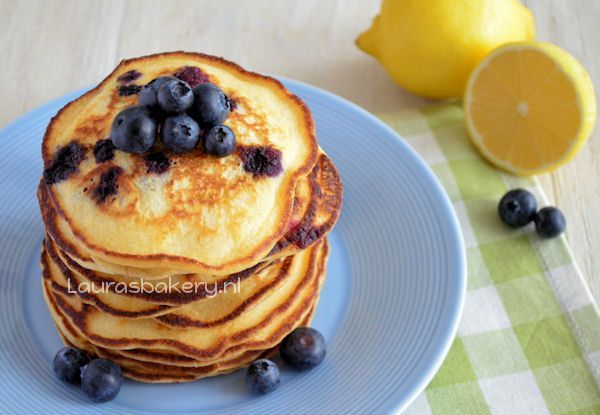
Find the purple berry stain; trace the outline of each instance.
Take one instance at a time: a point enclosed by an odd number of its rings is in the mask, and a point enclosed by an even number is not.
[[[182,68],[174,74],[174,76],[188,83],[192,88],[200,84],[204,83],[209,82],[209,78],[207,74],[197,67],[191,66],[187,66]]]
[[[118,178],[123,172],[121,167],[115,166],[117,167],[112,167],[103,173],[100,177],[99,183],[93,190],[92,194],[97,203],[103,203],[110,197],[118,193]]]
[[[142,75],[140,72],[134,69],[126,72],[121,75],[117,78],[117,82],[121,84],[127,84],[132,82],[141,77]]]
[[[67,179],[73,173],[77,172],[79,164],[86,158],[86,149],[81,145],[75,141],[72,141],[57,152],[53,158],[51,165],[44,170],[43,177],[46,184],[53,184]]]
[[[236,150],[242,162],[245,171],[252,174],[255,177],[259,177],[263,176],[274,177],[280,174],[283,170],[281,161],[282,155],[281,151],[275,148],[267,146],[238,146]]]
[[[99,164],[112,160],[114,157],[115,146],[110,139],[105,139],[97,142],[94,147],[93,151],[95,158],[96,162]]]
[[[118,90],[119,92],[119,96],[124,96],[137,95],[142,90],[142,86],[134,84],[130,84],[132,85],[123,85],[119,86]]]
[[[170,165],[170,160],[167,156],[160,152],[155,152],[146,156],[144,160],[146,164],[147,169],[147,173],[152,173],[161,174],[165,172],[169,169]]]

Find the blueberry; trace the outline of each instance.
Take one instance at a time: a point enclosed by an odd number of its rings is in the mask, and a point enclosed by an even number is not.
[[[99,403],[113,400],[118,394],[122,384],[122,371],[119,365],[107,359],[95,359],[81,369],[81,387],[83,392],[93,401]]]
[[[246,375],[246,384],[252,392],[260,394],[266,394],[276,390],[280,383],[280,374],[278,366],[273,362],[267,359],[260,359],[255,361],[248,367]]]
[[[280,345],[280,355],[284,362],[299,370],[306,370],[311,369],[319,365],[323,360],[326,354],[326,346],[324,338],[320,332],[309,327],[303,327],[296,329],[286,336]]]
[[[159,106],[165,113],[172,114],[180,114],[185,112],[190,109],[194,102],[194,95],[190,86],[184,81],[178,79],[176,80],[170,80],[164,83],[158,90],[157,97]]]
[[[181,153],[189,151],[195,148],[199,140],[200,134],[200,128],[197,123],[189,116],[185,114],[174,116],[165,119],[160,131],[161,140],[165,147],[171,151],[177,153]]]
[[[566,221],[561,211],[555,207],[545,207],[536,214],[534,219],[537,233],[543,238],[552,238],[561,234],[566,229]]]
[[[229,101],[225,93],[215,85],[211,83],[204,83],[197,86],[193,89],[194,97],[194,104],[190,113],[201,126],[208,127],[222,124],[228,117],[230,110],[230,106]]]
[[[236,142],[235,135],[229,127],[222,125],[218,125],[213,127],[203,135],[202,140],[204,149],[207,154],[218,157],[223,157],[232,153],[236,146]]]
[[[163,76],[157,78],[153,80],[144,87],[141,91],[138,96],[138,105],[154,110],[158,109],[158,101],[157,94],[159,89],[162,85],[168,81],[173,80],[177,80],[177,78],[170,76]]]
[[[130,107],[118,113],[113,122],[111,129],[111,141],[117,149],[127,152],[134,153],[143,153],[150,149],[153,145],[156,139],[156,123],[145,110],[139,107]]]
[[[81,367],[82,367],[89,363],[90,359],[86,353],[78,349],[70,347],[64,347],[58,351],[53,360],[53,368],[54,372],[59,379],[70,384],[78,384],[81,382],[80,371]]]
[[[519,227],[527,225],[534,218],[537,207],[537,203],[533,194],[523,189],[517,189],[507,192],[501,199],[498,206],[498,212],[503,222],[507,225],[513,227]]]

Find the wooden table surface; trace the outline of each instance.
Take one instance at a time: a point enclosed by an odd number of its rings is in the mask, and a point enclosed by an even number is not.
[[[161,51],[178,50],[200,51],[225,57],[253,70],[297,79],[331,91],[373,112],[424,106],[428,101],[412,95],[395,86],[375,60],[358,50],[354,44],[355,36],[369,26],[380,5],[374,0],[240,0],[185,1],[99,0],[0,0],[0,49],[3,55],[0,72],[2,104],[0,115],[0,127],[33,108],[65,93],[99,82],[122,59]],[[600,256],[600,226],[600,180],[600,128],[596,128],[595,134],[574,161],[555,172],[538,177],[550,200],[562,209],[568,220],[567,237],[597,302],[600,298]],[[583,63],[591,75],[596,86],[600,91],[600,2],[595,0],[523,0],[536,16],[538,38],[552,42],[568,50]]]

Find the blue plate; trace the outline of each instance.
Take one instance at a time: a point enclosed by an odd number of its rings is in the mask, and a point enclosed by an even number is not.
[[[281,388],[267,396],[252,396],[245,390],[243,371],[220,377],[186,384],[154,385],[126,381],[117,399],[107,404],[97,405],[88,402],[77,387],[66,385],[55,379],[51,369],[52,356],[62,346],[42,298],[38,260],[43,231],[36,198],[36,185],[42,170],[40,144],[47,122],[62,106],[79,95],[80,91],[51,102],[25,115],[0,131],[0,181],[2,188],[0,210],[0,413],[207,413],[389,413],[403,409],[422,391],[438,369],[447,353],[455,334],[465,292],[465,255],[458,223],[446,194],[432,173],[417,154],[393,131],[366,111],[332,94],[304,84],[287,80],[286,85],[309,105],[315,117],[319,142],[338,166],[344,182],[344,207],[339,223],[331,235],[332,250],[327,276],[313,325],[324,333],[328,344],[328,356],[322,365],[308,373],[294,373],[284,367]]]

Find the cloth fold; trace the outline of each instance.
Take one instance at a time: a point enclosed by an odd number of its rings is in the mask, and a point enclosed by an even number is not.
[[[532,224],[523,229],[511,229],[501,222],[497,213],[497,204],[506,191],[519,187],[532,191],[536,195],[540,208],[549,204],[536,179],[516,177],[499,171],[485,161],[471,144],[464,126],[464,113],[459,102],[390,114],[380,114],[380,118],[393,128],[413,146],[430,166],[447,191],[460,222],[466,247],[468,266],[468,286],[463,314],[456,339],[441,369],[427,388],[407,410],[406,414],[600,414],[600,314],[563,236],[548,241],[538,237]]]

